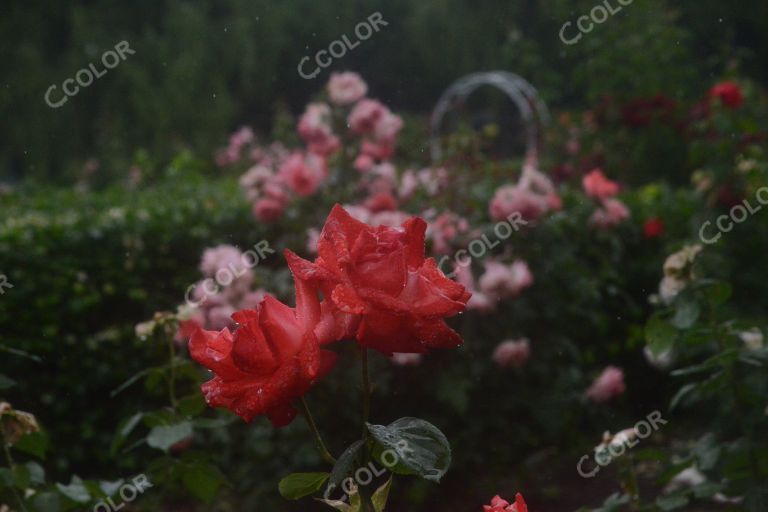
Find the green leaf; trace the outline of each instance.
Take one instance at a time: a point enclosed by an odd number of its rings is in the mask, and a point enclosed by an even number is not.
[[[193,495],[209,504],[217,494],[220,488],[227,481],[216,466],[204,463],[194,463],[186,465],[181,469],[182,481],[184,485]]]
[[[125,440],[142,419],[144,415],[144,412],[139,412],[122,422],[118,429],[110,449],[110,453],[114,455],[121,446]]]
[[[451,450],[448,441],[443,433],[432,424],[418,418],[404,417],[386,426],[367,424],[368,430],[379,446],[377,454],[383,465],[395,473],[404,474],[416,474],[430,481],[439,482],[449,468],[451,461]]]
[[[178,409],[179,413],[187,417],[194,417],[199,415],[206,410],[206,403],[202,393],[196,393],[183,398],[178,401]]]
[[[353,510],[350,504],[340,500],[329,500],[317,498],[317,502],[318,501],[325,504],[330,506],[330,507],[342,512],[358,512],[357,510]]]
[[[699,284],[703,284],[702,289],[703,287],[704,296],[711,306],[717,306],[727,301],[730,297],[732,293],[732,288],[730,284],[725,282],[719,281],[699,280]]]
[[[663,353],[672,348],[678,332],[671,325],[657,314],[651,317],[647,323],[645,329],[646,340],[651,351],[655,356],[659,356]]]
[[[32,455],[40,459],[44,459],[49,445],[49,437],[44,431],[30,433],[23,436],[14,444],[14,448],[18,450]]]
[[[678,509],[683,507],[687,505],[689,501],[688,497],[684,495],[671,495],[667,496],[661,496],[656,499],[656,505],[663,511],[669,511]]]
[[[135,374],[129,378],[120,385],[110,393],[110,398],[112,398],[126,389],[153,370],[153,368],[149,368],[141,371]]]
[[[151,447],[167,452],[172,446],[192,435],[193,431],[192,424],[188,421],[184,421],[174,425],[161,425],[153,427],[147,437],[147,444]]]
[[[700,308],[697,302],[691,297],[680,297],[680,300],[676,301],[676,308],[675,313],[669,322],[675,327],[682,330],[692,327],[698,319],[700,314]]]
[[[33,508],[37,512],[61,512],[61,505],[59,495],[54,492],[45,491],[34,495],[30,500]]]
[[[41,465],[34,461],[30,461],[25,464],[30,476],[30,482],[37,485],[41,485],[45,484],[45,470]]]
[[[26,489],[30,486],[31,480],[31,475],[30,471],[26,466],[22,465],[16,465],[12,470],[14,482],[15,486],[20,489]]]
[[[60,493],[76,503],[80,503],[82,504],[87,503],[91,500],[91,496],[84,483],[78,476],[73,476],[69,485],[66,486],[62,484],[57,483],[56,486]]]
[[[283,478],[279,483],[279,491],[282,496],[289,500],[297,500],[314,493],[320,490],[331,475],[328,473],[321,473],[293,473]]]
[[[677,392],[672,399],[669,407],[670,411],[674,410],[682,401],[683,399],[688,397],[688,395],[695,392],[699,385],[698,383],[690,383],[685,385],[681,388]]]
[[[116,494],[122,486],[126,483],[124,479],[119,479],[115,481],[103,481],[99,482],[98,487],[100,491],[105,496],[112,496]]]
[[[25,351],[4,345],[0,345],[0,351],[5,352],[21,357],[40,363],[43,362],[41,358],[35,355]]]
[[[363,440],[358,440],[347,448],[339,457],[330,474],[328,485],[331,490],[339,489],[343,481],[357,469],[362,463],[360,457],[363,448],[365,444]]]
[[[392,477],[391,475],[387,482],[378,488],[374,493],[372,497],[372,502],[374,506],[376,512],[384,512],[385,508],[391,488],[392,482]]]
[[[763,487],[754,487],[746,492],[744,502],[745,510],[748,512],[765,512],[768,508],[768,490]]]
[[[0,374],[0,390],[5,390],[10,388],[16,385],[16,382],[10,378],[3,374]]]

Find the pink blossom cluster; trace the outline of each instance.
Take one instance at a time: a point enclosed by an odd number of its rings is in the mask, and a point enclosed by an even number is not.
[[[598,403],[605,402],[624,393],[625,391],[624,374],[621,368],[614,366],[607,366],[590,387],[585,392],[585,396],[592,401]]]
[[[199,268],[204,277],[195,284],[188,296],[188,305],[192,308],[186,308],[176,339],[186,338],[197,327],[218,330],[234,325],[231,316],[235,311],[255,308],[267,294],[263,289],[252,290],[255,277],[250,263],[242,252],[236,247],[224,244],[204,250]]]
[[[534,278],[526,262],[519,259],[508,265],[493,259],[489,259],[484,262],[484,272],[476,285],[470,266],[457,263],[455,269],[457,281],[473,294],[467,304],[467,309],[476,310],[482,313],[489,313],[494,311],[498,302],[504,299],[517,297],[524,289],[533,284]]]
[[[522,338],[517,340],[507,340],[500,343],[496,348],[493,354],[493,359],[496,364],[503,368],[521,368],[528,360],[530,356],[530,341],[526,338]]]
[[[614,227],[630,217],[630,212],[624,203],[614,197],[618,194],[620,189],[619,185],[606,177],[601,169],[597,168],[591,171],[583,177],[582,182],[583,189],[588,196],[596,200],[599,207],[595,210],[590,219],[590,225],[600,229],[608,229]]]
[[[272,167],[262,164],[258,164],[250,168],[240,179],[240,184],[247,197],[253,204],[252,210],[255,217],[263,222],[271,222],[280,218],[292,197],[307,197],[313,195],[327,178],[328,174],[327,161],[323,156],[309,152],[304,153],[296,151],[276,161],[279,165]]]
[[[558,194],[552,181],[544,174],[537,169],[535,159],[529,159],[524,165],[521,175],[517,183],[513,185],[505,185],[498,188],[489,204],[489,213],[492,219],[498,221],[504,220],[514,213],[519,212],[525,220],[534,221],[550,211],[562,209],[562,201]]]
[[[400,185],[395,167],[388,161],[394,150],[397,136],[402,126],[402,120],[381,103],[365,97],[368,87],[357,73],[333,73],[327,85],[327,93],[330,103],[316,102],[308,104],[297,125],[298,133],[306,145],[306,150],[289,152],[280,146],[278,151],[263,150],[257,147],[251,151],[251,158],[257,163],[240,178],[240,183],[253,207],[253,215],[263,222],[272,222],[279,219],[292,199],[296,197],[305,198],[314,195],[329,176],[329,161],[341,148],[341,139],[334,131],[334,119],[345,118],[351,137],[360,139],[361,148],[354,165],[366,177],[361,184],[370,197],[361,205],[372,214],[384,214],[379,225],[388,224],[396,218],[401,219],[402,215],[393,215],[398,209],[397,189]],[[243,145],[252,141],[253,137],[247,138],[238,132],[230,138],[230,146],[223,155],[240,154]],[[227,157],[221,160],[227,162],[239,160]]]
[[[403,128],[403,122],[401,118],[393,113],[383,104],[376,100],[365,98],[355,104],[348,116],[347,123],[352,134],[362,138],[360,152],[355,161],[355,167],[363,172],[377,161],[387,161],[393,154],[398,133]]]
[[[255,137],[251,127],[243,126],[229,136],[228,146],[224,149],[218,152],[215,159],[218,166],[223,167],[237,163],[242,159],[244,149],[254,142]]]
[[[460,235],[467,234],[470,230],[470,226],[467,219],[451,211],[446,211],[437,215],[431,210],[424,213],[423,217],[428,221],[428,226],[426,234],[427,239],[432,242],[432,253],[439,255],[448,254],[452,249],[454,242]]]
[[[325,157],[328,157],[340,149],[341,145],[339,138],[333,133],[331,125],[332,120],[331,107],[324,103],[311,103],[306,108],[298,123],[298,133],[307,145],[308,152]]]
[[[449,185],[449,174],[447,169],[443,167],[437,167],[435,168],[424,168],[417,171],[410,169],[405,171],[401,177],[398,189],[398,194],[401,199],[406,200],[411,198],[419,190],[423,191],[427,196],[432,197],[438,195],[447,189]]]

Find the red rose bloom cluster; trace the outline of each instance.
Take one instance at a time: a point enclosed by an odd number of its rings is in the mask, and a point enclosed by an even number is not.
[[[516,493],[515,503],[511,504],[497,495],[491,501],[490,505],[483,505],[483,512],[528,512],[527,506],[523,497],[520,493]]]
[[[739,108],[743,103],[744,99],[740,86],[734,82],[728,81],[724,81],[715,85],[710,89],[709,96],[712,99],[719,99],[723,104],[732,109]]]
[[[318,241],[318,258],[312,263],[286,250],[285,256],[295,281],[296,307],[290,308],[269,295],[256,309],[237,312],[232,316],[239,326],[233,332],[196,330],[189,341],[191,357],[214,372],[214,378],[201,386],[209,406],[228,408],[248,422],[264,413],[276,427],[287,425],[297,415],[292,403],[302,397],[317,381],[331,370],[335,362],[335,354],[320,347],[335,341],[353,338],[362,346],[372,348],[386,355],[394,353],[424,353],[433,348],[453,348],[463,343],[461,337],[446,324],[444,319],[464,311],[470,295],[463,286],[447,278],[438,268],[434,259],[424,257],[426,223],[421,218],[410,218],[399,228],[369,226],[351,217],[341,206],[336,205],[327,219]]]

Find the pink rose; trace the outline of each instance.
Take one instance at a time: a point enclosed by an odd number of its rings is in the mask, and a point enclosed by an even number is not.
[[[353,165],[356,170],[362,173],[367,172],[372,168],[374,164],[374,159],[369,155],[364,153],[360,153],[356,158]]]
[[[622,369],[615,366],[609,366],[604,369],[602,373],[586,391],[585,396],[594,402],[599,403],[605,402],[624,393],[625,391],[624,375]]]
[[[401,177],[399,190],[398,192],[400,197],[405,200],[409,199],[415,192],[419,186],[419,181],[414,171],[409,169],[403,173],[402,177]]]
[[[353,134],[367,134],[373,132],[377,122],[381,117],[385,115],[388,110],[383,104],[378,101],[370,99],[363,99],[357,103],[349,114],[347,122]]]
[[[524,289],[532,285],[534,280],[527,263],[522,260],[518,260],[510,265],[505,265],[495,260],[489,259],[484,262],[485,272],[481,277],[479,281],[479,288],[487,296],[497,300],[517,296]]]
[[[295,153],[282,165],[279,171],[279,175],[283,181],[293,192],[302,197],[307,197],[315,193],[320,184],[324,179],[325,175],[324,162],[318,157],[305,156],[299,153]]]
[[[423,358],[422,354],[414,353],[393,353],[392,357],[390,358],[393,363],[398,366],[415,366],[420,364]]]
[[[610,180],[604,175],[602,169],[596,168],[582,178],[582,184],[585,191],[588,196],[598,199],[606,199],[614,196],[619,192],[619,188],[618,184]]]
[[[337,151],[341,145],[339,139],[333,133],[330,124],[331,111],[329,105],[322,103],[313,103],[308,105],[298,124],[298,131],[300,135],[308,145],[308,149],[312,153],[323,156],[327,156]]]
[[[266,222],[273,222],[280,218],[286,206],[284,202],[268,197],[257,200],[252,210],[255,217],[260,220]]]
[[[334,104],[342,106],[349,105],[358,101],[367,93],[367,86],[358,73],[350,72],[343,72],[341,73],[332,73],[327,86],[330,99]]]
[[[549,210],[549,203],[546,197],[531,191],[527,188],[519,185],[506,185],[497,189],[489,205],[489,213],[492,219],[498,221],[504,220],[515,213],[519,213],[524,218],[530,220],[535,220],[540,217]]]
[[[497,346],[493,354],[493,359],[496,364],[503,368],[520,368],[526,363],[530,356],[530,344],[528,338],[523,338],[518,340],[508,340],[501,343]]]
[[[611,228],[619,224],[623,221],[630,217],[630,213],[627,207],[619,200],[611,198],[602,201],[602,207],[596,210],[590,218],[591,225],[600,229],[606,229]]]

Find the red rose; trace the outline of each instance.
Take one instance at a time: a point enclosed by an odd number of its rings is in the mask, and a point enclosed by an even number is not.
[[[426,221],[416,217],[409,219],[399,228],[382,226],[372,227],[353,218],[340,206],[336,204],[326,221],[318,243],[318,258],[314,264],[291,255],[298,276],[305,280],[315,280],[321,286],[325,297],[331,297],[336,310],[335,320],[344,322],[343,326],[337,326],[337,331],[353,335],[362,346],[373,348],[387,355],[394,353],[424,353],[433,348],[451,348],[462,344],[462,338],[445,323],[444,318],[455,315],[464,310],[471,294],[461,285],[447,278],[438,268],[433,258],[425,259],[424,252]]]
[[[498,495],[494,497],[489,505],[484,505],[483,508],[484,512],[529,512],[523,496],[518,492],[516,495],[515,503],[511,504]]]
[[[643,227],[643,233],[646,238],[654,238],[660,236],[664,231],[664,225],[663,220],[657,217],[656,217],[645,220]]]
[[[730,81],[725,81],[717,84],[710,89],[709,95],[711,99],[719,98],[727,107],[734,109],[740,107],[743,103],[743,97],[741,89],[738,84]]]
[[[189,342],[191,358],[214,372],[214,378],[201,386],[209,407],[226,407],[249,423],[257,415],[266,414],[276,428],[291,423],[296,414],[292,402],[306,394],[313,384],[330,371],[335,362],[336,353],[320,349],[320,345],[332,341],[335,327],[327,308],[320,304],[315,290],[302,280],[295,278],[297,308],[288,307],[269,295],[264,299],[257,310],[246,310],[235,313],[232,318],[240,325],[233,333],[226,329],[219,332],[197,329]]]

